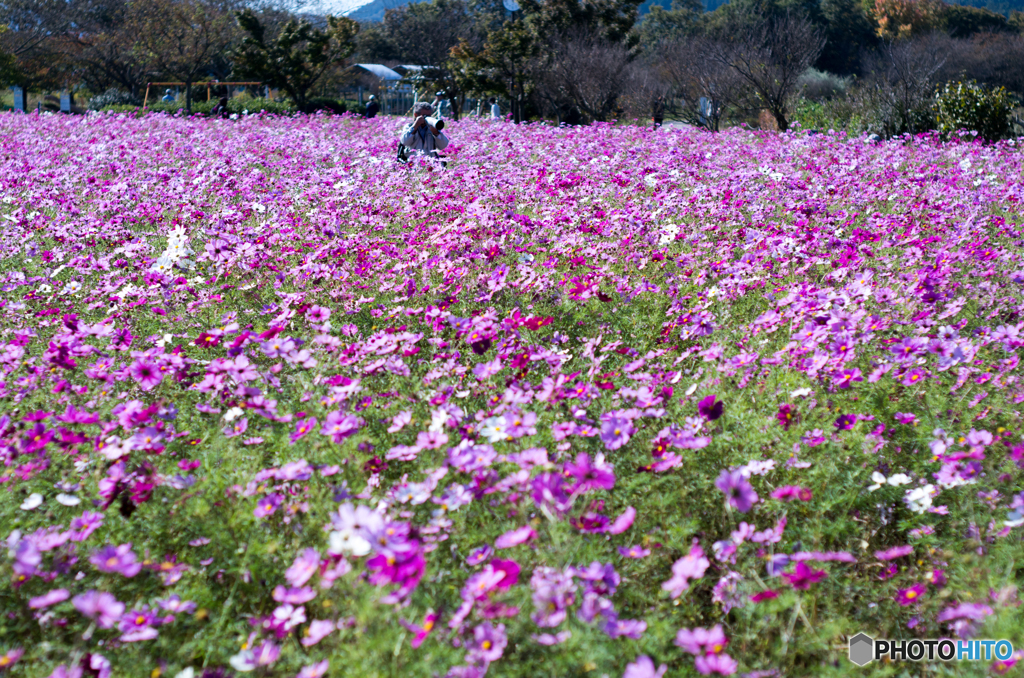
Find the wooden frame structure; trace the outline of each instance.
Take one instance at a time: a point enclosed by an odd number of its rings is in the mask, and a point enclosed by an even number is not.
[[[211,100],[211,88],[219,86],[241,86],[262,85],[265,83],[258,81],[208,81],[206,82],[193,82],[192,87],[198,86],[201,87],[205,85],[207,90],[207,101]],[[148,103],[148,98],[151,87],[158,86],[187,86],[189,83],[181,82],[147,82],[147,87],[143,107],[145,109]]]

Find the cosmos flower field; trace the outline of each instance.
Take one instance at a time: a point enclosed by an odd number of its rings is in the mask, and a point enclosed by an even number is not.
[[[875,144],[835,134],[661,131],[630,126],[571,128],[452,122],[449,168],[394,163],[397,119],[248,117],[237,121],[105,115],[70,117],[0,115],[0,630],[0,673],[15,676],[323,676],[580,677],[896,675],[901,667],[876,663],[859,670],[847,661],[847,638],[861,631],[877,638],[1005,638],[1024,650],[1019,583],[1024,573],[1024,441],[1022,433],[1024,318],[1024,157],[1019,146],[924,137]],[[1006,661],[903,666],[923,675],[1015,674],[1020,653]]]

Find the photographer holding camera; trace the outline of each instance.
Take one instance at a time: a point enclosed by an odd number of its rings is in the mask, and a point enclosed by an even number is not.
[[[414,121],[404,127],[400,133],[400,144],[410,151],[421,153],[437,158],[437,151],[445,149],[450,141],[442,132],[443,122],[429,117],[433,111],[432,107],[425,102],[418,102],[413,108]],[[400,157],[403,155],[400,147]]]

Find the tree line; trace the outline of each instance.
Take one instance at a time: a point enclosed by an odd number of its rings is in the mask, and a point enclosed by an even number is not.
[[[1007,16],[979,8],[947,4],[939,0],[734,0],[708,13],[699,0],[672,0],[671,8],[653,5],[640,17],[640,0],[519,0],[520,10],[510,13],[500,0],[431,0],[388,10],[382,22],[358,24],[352,20],[241,0],[0,0],[6,22],[0,35],[0,81],[42,92],[81,84],[93,93],[115,88],[137,99],[148,81],[164,78],[188,83],[209,80],[258,80],[285,92],[300,110],[306,110],[312,93],[342,84],[351,61],[423,65],[421,86],[444,92],[456,117],[467,98],[495,96],[508,103],[516,121],[541,117],[569,124],[648,116],[658,101],[683,120],[715,130],[728,121],[756,120],[779,129],[788,129],[803,97],[841,118],[875,115],[890,134],[914,129],[917,112],[941,82],[963,78],[1024,94],[1024,15],[1016,11]]]

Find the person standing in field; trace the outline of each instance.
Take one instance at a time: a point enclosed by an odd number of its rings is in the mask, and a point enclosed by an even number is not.
[[[653,127],[656,129],[661,127],[664,121],[665,107],[664,97],[660,95],[653,101],[652,112]]]
[[[444,117],[445,101],[444,97],[446,93],[442,92],[437,92],[434,101],[430,104],[432,111],[435,112],[438,119]]]
[[[443,150],[448,146],[449,138],[426,119],[433,113],[433,108],[425,102],[419,102],[413,106],[413,122],[404,126],[399,135],[401,145],[405,146],[409,151],[437,157],[437,151]]]
[[[221,97],[218,103],[211,111],[211,116],[225,118],[229,118],[230,114],[228,107],[228,97]]]
[[[501,120],[501,112],[500,107],[495,98],[490,98],[490,116],[492,120]]]
[[[379,111],[379,105],[376,100],[374,95],[370,95],[368,103],[366,107],[366,113],[365,117],[368,119],[371,119],[375,117]]]

